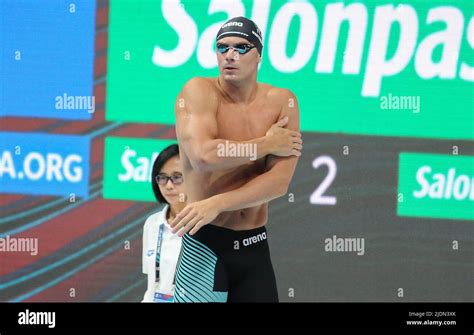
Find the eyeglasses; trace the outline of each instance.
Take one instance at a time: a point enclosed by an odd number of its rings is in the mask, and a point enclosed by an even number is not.
[[[162,174],[158,174],[155,178],[155,180],[159,185],[164,186],[168,183],[168,180],[172,180],[171,181],[173,185],[178,185],[182,183],[183,183],[183,176],[180,174],[175,174],[171,176],[169,176]]]
[[[225,44],[218,43],[216,46],[218,52],[222,54],[223,54],[227,53],[229,49],[231,49],[235,50],[240,54],[244,54],[248,53],[251,49],[255,48],[255,46],[250,44],[239,44],[232,46]]]

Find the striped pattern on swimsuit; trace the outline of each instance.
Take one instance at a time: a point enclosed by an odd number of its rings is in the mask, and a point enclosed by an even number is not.
[[[216,266],[218,259],[216,254],[208,247],[187,234],[183,238],[182,252],[178,267],[176,281],[176,289],[174,299],[175,302],[227,302],[227,292],[214,292],[214,286],[216,270]]]

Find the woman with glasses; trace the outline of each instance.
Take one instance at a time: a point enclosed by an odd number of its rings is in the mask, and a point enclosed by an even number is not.
[[[175,288],[175,272],[181,248],[181,237],[172,233],[169,224],[186,205],[185,191],[179,157],[179,149],[177,144],[173,144],[162,150],[155,160],[152,171],[152,186],[154,194],[159,204],[165,204],[162,210],[150,216],[145,222],[143,236],[143,273],[148,275],[148,285],[142,302],[172,302]]]

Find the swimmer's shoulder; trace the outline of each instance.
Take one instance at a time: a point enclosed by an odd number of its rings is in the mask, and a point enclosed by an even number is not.
[[[284,88],[277,87],[269,84],[263,83],[259,83],[259,90],[261,90],[267,101],[271,103],[276,105],[281,106],[288,103],[288,99],[294,99],[296,98],[292,91],[288,89]]]
[[[185,116],[189,113],[197,113],[213,111],[216,112],[218,107],[219,97],[213,84],[211,78],[195,77],[186,82],[183,87],[176,100],[175,107],[175,112],[179,114],[186,111]]]
[[[186,82],[182,90],[181,94],[187,94],[196,95],[200,97],[205,97],[209,98],[214,96],[217,97],[218,92],[216,82],[217,84],[216,78],[194,77]]]

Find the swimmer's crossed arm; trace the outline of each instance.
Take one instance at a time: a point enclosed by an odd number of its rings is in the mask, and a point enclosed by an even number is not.
[[[192,235],[198,231],[201,227],[209,223],[213,220],[221,213],[227,211],[232,211],[257,206],[282,196],[286,194],[297,164],[298,157],[294,156],[284,157],[279,157],[271,155],[267,157],[267,168],[266,172],[252,179],[237,189],[216,195],[204,200],[188,204],[176,217],[171,224],[175,233],[179,231],[179,235],[181,236],[188,232]],[[289,116],[287,128],[295,131],[299,131],[299,107],[295,96],[290,92],[285,90],[286,97],[285,101],[292,101],[291,107],[287,104],[283,104],[280,117]]]
[[[227,142],[231,145],[248,144],[257,147],[256,160],[271,154],[284,157],[291,156],[301,156],[301,134],[297,131],[283,128],[290,121],[282,118],[270,128],[265,136],[247,141],[234,141],[217,138],[218,132],[216,115],[218,107],[218,99],[217,94],[206,80],[202,78],[194,78],[185,85],[176,100],[175,108],[177,136],[181,147],[185,150],[187,156],[193,168],[198,171],[208,171],[221,170],[241,166],[249,163],[249,157],[220,157],[218,153],[219,147]]]

